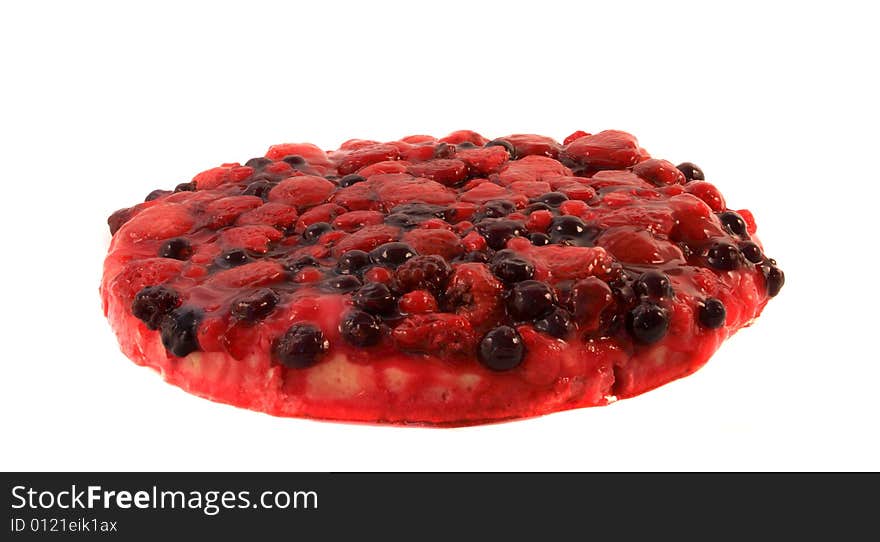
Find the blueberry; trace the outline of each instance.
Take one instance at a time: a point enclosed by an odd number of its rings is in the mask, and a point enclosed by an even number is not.
[[[273,345],[273,354],[276,360],[283,365],[290,368],[305,368],[313,365],[317,362],[319,357],[329,349],[329,343],[321,330],[312,324],[298,323],[290,327],[284,335],[277,339]]]
[[[236,298],[231,304],[230,313],[236,319],[247,322],[252,322],[263,319],[271,313],[280,301],[280,296],[272,290],[267,288],[263,288]]]
[[[696,165],[690,162],[685,162],[676,166],[684,175],[688,181],[697,180],[704,180],[705,178],[703,171]]]
[[[113,235],[128,221],[132,218],[132,208],[124,208],[116,211],[108,217],[107,221],[111,235]]]
[[[297,168],[307,164],[307,162],[305,158],[299,155],[288,155],[281,159],[294,168]]]
[[[592,243],[599,231],[594,227],[587,226],[579,217],[568,215],[553,218],[550,228],[550,238],[553,243],[573,244],[579,246],[586,246]]]
[[[379,283],[368,283],[361,288],[353,295],[352,300],[354,305],[370,313],[375,314],[386,315],[392,313],[396,306],[396,300],[390,290],[385,284]]]
[[[455,149],[454,145],[450,145],[444,142],[440,142],[434,149],[433,158],[438,159],[442,159],[451,158],[454,154]]]
[[[246,251],[242,249],[233,249],[223,253],[218,257],[216,261],[221,267],[230,268],[245,264],[250,260],[250,258]]]
[[[152,201],[166,195],[171,193],[171,191],[159,189],[151,191],[145,198],[144,201],[147,202]]]
[[[131,309],[133,315],[143,321],[149,329],[153,330],[158,329],[163,318],[180,304],[180,297],[175,291],[168,287],[163,285],[145,287],[137,293],[132,303]]]
[[[158,254],[160,257],[169,258],[180,260],[187,260],[192,255],[193,251],[192,247],[188,240],[181,238],[173,238],[164,242],[160,247]]]
[[[333,228],[328,222],[315,222],[306,227],[302,234],[303,242],[307,244],[314,244],[323,234],[330,232]]]
[[[776,261],[770,260],[772,263],[761,266],[762,272],[764,276],[768,296],[773,297],[779,293],[785,281],[784,274],[781,269],[772,264]]]
[[[747,227],[745,221],[738,213],[731,211],[726,211],[719,214],[718,217],[725,228],[731,233],[744,238],[748,237]]]
[[[161,339],[166,350],[175,356],[183,357],[199,349],[197,337],[197,329],[202,317],[201,311],[191,307],[181,307],[171,312],[163,318],[160,326],[161,330]]]
[[[502,325],[491,330],[481,340],[478,351],[478,359],[483,365],[492,370],[503,371],[515,368],[522,362],[525,352],[525,348],[521,337],[514,328]]]
[[[717,242],[709,248],[706,256],[707,262],[710,266],[716,269],[728,271],[737,269],[740,264],[742,256],[738,248],[732,244],[727,242]]]
[[[382,265],[397,266],[403,263],[409,259],[417,255],[416,251],[406,244],[401,242],[390,242],[379,246],[371,251],[369,255],[373,262]]]
[[[543,233],[533,233],[528,236],[532,244],[536,246],[544,246],[550,244],[551,240],[549,236]]]
[[[242,192],[243,195],[250,195],[259,197],[265,200],[268,198],[269,193],[276,185],[276,184],[266,179],[260,179],[252,182],[247,185]]]
[[[354,174],[349,174],[344,176],[338,180],[339,186],[342,188],[348,187],[358,183],[366,181],[366,178],[360,175]]]
[[[476,215],[475,220],[478,221],[487,218],[503,218],[515,211],[516,208],[512,201],[505,200],[491,200],[482,206]]]
[[[256,157],[250,159],[244,164],[246,167],[250,167],[257,171],[261,170],[274,162],[270,159],[265,157]]]
[[[339,276],[330,278],[323,282],[321,288],[326,291],[341,293],[346,293],[354,291],[361,287],[362,283],[355,275],[340,275]]]
[[[371,262],[370,255],[362,250],[350,250],[339,257],[336,268],[336,272],[343,275],[360,274]]]
[[[531,263],[522,258],[513,256],[496,258],[491,267],[492,272],[500,279],[504,282],[510,284],[530,279],[534,276],[535,268]]]
[[[284,262],[284,268],[291,272],[295,272],[307,267],[319,267],[319,261],[310,255],[299,255]]]
[[[196,186],[194,182],[190,182],[186,183],[181,183],[176,186],[174,190],[175,194],[177,192],[192,191],[196,191]]]
[[[756,243],[749,241],[740,244],[739,248],[744,257],[749,261],[753,263],[762,263],[764,256],[760,248]]]
[[[553,308],[557,301],[555,293],[551,287],[545,283],[533,280],[527,280],[515,284],[508,295],[507,305],[508,313],[517,321],[529,321],[547,315]]]
[[[536,202],[543,203],[551,207],[557,207],[569,199],[566,195],[559,192],[548,192],[536,198]]]
[[[468,141],[463,141],[465,142],[458,143],[456,146],[456,150],[462,150],[473,149],[477,147],[477,145],[472,142]]]
[[[507,152],[511,160],[515,160],[517,157],[516,147],[508,141],[503,139],[496,139],[486,143],[484,147],[489,148],[487,147],[498,146],[503,147]]]
[[[721,327],[725,324],[726,318],[726,310],[724,304],[719,300],[715,298],[706,298],[700,305],[698,311],[698,320],[701,325],[708,329],[716,329]]]
[[[651,344],[657,342],[665,336],[668,329],[669,323],[668,315],[664,309],[654,304],[641,304],[634,308],[629,314],[627,321],[630,332],[636,341],[643,344]]]
[[[378,318],[366,312],[358,310],[351,310],[343,319],[340,324],[340,333],[347,342],[355,346],[371,346],[376,344],[380,341],[382,334],[382,329],[380,321]]]
[[[499,250],[504,248],[508,240],[514,237],[524,235],[526,230],[523,224],[517,221],[502,219],[488,219],[480,222],[476,225],[477,232],[485,238],[488,245],[491,249]]]
[[[575,329],[571,315],[567,310],[559,308],[555,308],[548,314],[542,318],[536,320],[534,325],[537,330],[548,334],[557,338],[564,338]]]
[[[552,208],[547,204],[543,202],[534,202],[527,206],[522,210],[523,214],[529,215],[536,211],[541,210],[552,211]]]
[[[465,254],[458,259],[464,262],[487,263],[491,260],[491,255],[485,252],[479,251],[472,251]]]
[[[644,273],[639,276],[633,284],[633,290],[637,295],[644,296],[655,300],[663,298],[669,298],[673,297],[673,290],[668,276],[663,272],[651,270]]]

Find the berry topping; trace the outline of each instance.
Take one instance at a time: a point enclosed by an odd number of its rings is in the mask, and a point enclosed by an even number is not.
[[[484,336],[479,345],[478,358],[483,365],[494,371],[504,371],[512,369],[520,365],[525,354],[525,349],[522,339],[519,334],[514,328],[507,326],[500,326],[491,330]]]
[[[547,245],[551,243],[551,238],[547,235],[543,233],[533,233],[529,235],[529,239],[533,245],[538,246],[543,246]]]
[[[545,283],[533,280],[528,280],[515,284],[509,293],[507,304],[508,314],[517,321],[529,321],[547,314],[553,309],[556,302],[555,292]]]
[[[579,217],[567,215],[565,216],[555,217],[552,221],[550,228],[550,238],[552,243],[559,244],[570,244],[578,246],[590,246],[598,234],[598,230],[593,227],[588,227]]]
[[[548,334],[557,338],[566,338],[575,328],[574,324],[572,320],[572,315],[564,309],[558,308],[554,308],[549,314],[535,321],[534,325],[537,330]]]
[[[339,187],[343,188],[348,187],[361,182],[366,181],[365,177],[355,174],[349,174],[344,176],[338,180]]]
[[[482,221],[476,226],[477,230],[485,239],[488,246],[496,251],[504,248],[508,240],[514,237],[524,235],[526,232],[524,225],[520,222],[502,219],[487,219]]]
[[[202,317],[201,311],[191,307],[179,307],[163,318],[160,325],[162,342],[166,350],[174,356],[183,357],[199,349],[199,344],[197,338],[197,329]]]
[[[261,179],[250,183],[246,186],[242,192],[242,195],[250,195],[259,197],[264,200],[268,200],[268,194],[276,184],[265,179]]]
[[[273,346],[273,353],[276,360],[283,365],[290,368],[306,368],[316,363],[319,359],[329,348],[329,343],[320,329],[311,324],[299,323],[292,326],[279,338],[275,342]]]
[[[338,260],[336,268],[336,272],[344,275],[353,274],[359,274],[363,272],[366,267],[372,263],[371,259],[369,254],[361,250],[350,250],[342,255]]]
[[[196,186],[194,182],[189,182],[185,183],[181,183],[176,186],[174,190],[175,193],[180,192],[185,192],[196,191]]]
[[[161,257],[170,258],[180,260],[185,260],[189,259],[193,252],[190,242],[184,238],[173,238],[164,242],[160,247],[158,255]]]
[[[731,211],[727,211],[719,214],[718,216],[723,226],[731,233],[738,236],[746,238],[748,237],[748,233],[746,224],[742,217],[738,213]]]
[[[642,274],[633,284],[633,290],[638,295],[647,297],[656,300],[663,298],[669,298],[673,297],[673,290],[669,278],[666,274],[659,271],[649,271]]]
[[[399,242],[386,243],[372,250],[369,255],[373,262],[382,265],[386,265],[396,267],[417,255],[415,251],[407,244]]]
[[[698,318],[700,324],[707,329],[716,329],[721,327],[725,324],[726,316],[726,310],[724,304],[719,300],[715,298],[707,298],[699,305]]]
[[[284,266],[288,271],[295,272],[307,267],[317,267],[320,265],[317,259],[308,255],[300,255],[287,260],[284,264]]]
[[[705,178],[703,171],[695,164],[688,162],[684,162],[675,167],[684,175],[687,181],[691,181],[704,180]]]
[[[403,292],[422,289],[440,293],[445,287],[452,270],[448,263],[441,257],[433,255],[426,256],[415,256],[399,266],[395,273],[398,285]]]
[[[160,285],[158,286],[148,286],[139,291],[135,297],[131,308],[132,314],[144,322],[149,329],[153,330],[158,329],[163,318],[174,309],[180,305],[180,297],[175,291],[165,286]]]
[[[488,142],[483,146],[486,147],[498,146],[503,148],[507,151],[510,156],[511,161],[517,159],[516,147],[508,141],[504,139],[496,139]]]
[[[252,168],[255,170],[260,170],[273,163],[271,159],[264,157],[256,157],[250,159],[245,162],[245,166]]]
[[[566,195],[560,192],[550,192],[543,194],[537,198],[537,202],[542,203],[549,207],[557,207],[569,199]]]
[[[362,284],[358,277],[351,275],[342,275],[330,278],[323,282],[321,286],[326,291],[342,293],[346,293],[354,291],[360,288]]]
[[[295,168],[301,167],[307,163],[306,159],[299,155],[294,154],[288,155],[282,158],[282,161],[286,163]]]
[[[380,341],[382,333],[382,328],[379,319],[372,315],[366,312],[358,310],[351,310],[343,319],[340,325],[340,332],[343,338],[349,343],[353,345],[362,347],[375,345]]]
[[[658,305],[650,304],[640,304],[629,313],[628,324],[630,332],[636,341],[643,344],[650,344],[655,343],[665,336],[669,325],[669,319],[666,311]]]
[[[253,322],[264,318],[269,315],[280,301],[280,296],[273,290],[266,288],[262,288],[236,298],[231,304],[230,313],[233,318],[246,322]]]
[[[784,284],[785,280],[783,271],[774,265],[762,265],[762,272],[765,278],[767,293],[769,297],[776,297]]]
[[[393,312],[396,304],[394,296],[386,285],[381,283],[373,282],[367,284],[362,287],[353,295],[352,300],[355,306],[370,313],[380,315],[386,315]]]
[[[730,271],[738,268],[742,258],[739,249],[733,244],[726,242],[717,242],[710,247],[706,255],[707,263],[712,267],[719,270]]]

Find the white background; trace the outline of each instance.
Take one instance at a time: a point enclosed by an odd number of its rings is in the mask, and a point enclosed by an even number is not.
[[[456,2],[438,2],[183,3],[5,2],[0,10],[0,152],[2,156],[2,357],[0,361],[1,469],[24,470],[879,470],[880,374],[876,215],[878,177],[877,32],[869,2],[716,3]],[[109,240],[105,219],[115,209],[137,203],[153,188],[168,188],[215,164],[261,155],[271,143],[308,140],[330,149],[350,137],[386,140],[423,132],[440,136],[463,127],[491,136],[528,131],[563,138],[574,130],[624,129],[633,133],[657,157],[698,162],[734,208],[750,208],[757,216],[760,238],[787,274],[787,285],[754,326],[739,333],[696,375],[607,408],[567,412],[527,421],[453,430],[392,428],[275,418],[191,397],[123,357],[101,312],[98,291],[102,259]]]

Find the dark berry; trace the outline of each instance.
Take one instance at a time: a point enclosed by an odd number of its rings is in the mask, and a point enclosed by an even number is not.
[[[756,243],[749,241],[740,244],[739,247],[742,254],[747,260],[753,263],[762,263],[764,256],[760,248]]]
[[[738,236],[747,238],[748,236],[747,227],[745,221],[738,213],[731,211],[727,211],[719,214],[718,216],[723,226],[731,233]]]
[[[697,180],[706,180],[703,171],[696,165],[690,162],[685,162],[676,166],[684,175],[688,181]]]
[[[546,234],[537,232],[538,233],[533,233],[528,236],[532,244],[536,246],[543,246],[547,245],[551,243],[550,237]]]
[[[559,192],[548,192],[536,198],[536,202],[543,203],[551,207],[557,207],[569,199],[566,195]]]
[[[386,216],[384,219],[385,224],[403,229],[411,229],[416,227],[422,222],[416,217],[402,213],[393,213]]]
[[[196,191],[196,186],[194,182],[188,182],[186,183],[180,183],[175,187],[174,192]]]
[[[503,218],[515,211],[516,207],[511,201],[505,200],[493,200],[484,204],[477,213],[475,220],[481,220],[487,218]]]
[[[197,337],[197,329],[202,317],[201,311],[190,307],[179,307],[164,317],[160,325],[162,342],[167,351],[176,356],[183,357],[199,349]]]
[[[354,174],[349,174],[344,176],[338,180],[339,186],[342,188],[348,187],[358,183],[366,181],[366,178],[360,175]]]
[[[181,238],[175,238],[165,241],[160,248],[158,254],[160,257],[169,258],[180,260],[187,260],[192,255],[193,251],[192,247],[188,240]]]
[[[644,273],[639,276],[633,284],[633,289],[636,294],[640,296],[645,296],[655,300],[663,298],[669,298],[673,297],[673,290],[668,276],[664,273],[652,270]]]
[[[332,292],[341,293],[346,293],[351,292],[360,288],[362,284],[359,278],[353,275],[340,275],[328,279],[321,284],[322,289]]]
[[[132,215],[132,208],[124,208],[116,211],[108,217],[107,221],[111,235],[114,235],[125,223],[131,219]]]
[[[276,340],[273,346],[273,353],[276,360],[283,365],[290,368],[306,368],[317,362],[319,357],[329,349],[329,343],[320,329],[311,324],[299,323],[290,327],[286,333]]]
[[[390,290],[385,284],[379,283],[368,283],[362,287],[353,295],[352,300],[354,305],[372,314],[386,315],[392,313],[396,306],[396,300]]]
[[[548,334],[557,338],[565,338],[570,332],[574,330],[574,326],[571,315],[568,311],[560,308],[555,308],[554,310],[542,318],[535,321],[534,326],[537,330]]]
[[[459,150],[473,149],[477,147],[477,145],[469,141],[465,141],[456,145],[456,149]]]
[[[362,250],[350,250],[339,257],[336,268],[337,273],[345,275],[360,274],[371,262],[370,255]]]
[[[265,200],[268,198],[269,193],[276,184],[266,179],[261,179],[249,183],[242,192],[243,195],[250,195],[259,197]]]
[[[366,312],[358,310],[352,310],[343,319],[340,324],[340,333],[347,342],[355,346],[371,346],[376,344],[381,340],[382,330],[380,320],[374,316]]]
[[[579,246],[586,246],[591,244],[598,234],[598,229],[591,226],[587,226],[579,217],[568,215],[553,218],[550,228],[550,238],[553,243],[571,244]]]
[[[485,147],[499,146],[504,148],[508,153],[511,160],[515,160],[517,156],[516,149],[513,144],[506,140],[502,139],[496,139],[486,143],[484,146]]]
[[[256,157],[248,160],[244,165],[252,168],[256,171],[258,171],[273,163],[271,159],[264,157]]]
[[[724,304],[719,300],[715,298],[707,298],[700,304],[698,314],[698,322],[704,327],[710,329],[716,329],[721,327],[725,324],[726,318],[726,310]]]
[[[294,168],[300,167],[307,164],[307,162],[305,158],[299,155],[288,155],[281,159]]]
[[[506,257],[496,258],[491,267],[492,272],[500,279],[504,282],[510,284],[530,279],[534,276],[535,268],[531,263],[520,257],[512,257],[508,256]]]
[[[527,206],[522,210],[522,214],[529,215],[534,212],[540,210],[545,210],[550,211],[554,210],[547,204],[542,202],[534,202]]]
[[[417,255],[414,249],[402,242],[390,242],[379,246],[371,251],[369,255],[373,262],[382,265],[397,266]]]
[[[525,348],[521,337],[514,328],[507,326],[499,326],[488,332],[481,340],[478,351],[478,359],[483,365],[492,370],[503,371],[515,368],[522,362],[525,352]]]
[[[631,333],[636,341],[643,344],[649,344],[657,342],[665,336],[669,325],[668,315],[664,309],[654,304],[641,304],[631,311],[627,322]]]
[[[302,236],[304,243],[313,244],[323,235],[334,229],[328,222],[316,222],[307,226],[303,232]]]
[[[765,282],[768,296],[773,297],[777,295],[784,284],[785,280],[784,274],[782,270],[774,265],[771,264],[762,266],[762,272],[765,278]],[[775,263],[775,261],[771,260],[769,261]]]
[[[472,251],[465,254],[458,259],[464,262],[487,263],[491,260],[491,255],[485,252],[479,251]]]
[[[485,238],[487,243],[490,248],[497,250],[503,249],[506,245],[507,241],[513,237],[525,235],[526,230],[523,224],[517,221],[501,219],[494,219],[492,220],[483,220],[475,226],[479,234]]]
[[[171,191],[158,189],[152,191],[145,197],[144,201],[147,202],[152,201],[166,195],[171,193]]]
[[[246,251],[242,249],[234,249],[222,253],[217,259],[217,263],[222,267],[230,268],[245,264],[250,260],[250,258]]]
[[[737,269],[740,264],[742,256],[738,248],[732,244],[727,242],[717,242],[709,248],[706,256],[708,264],[715,269],[728,271]]]
[[[149,329],[153,330],[158,329],[164,316],[176,308],[180,303],[180,297],[175,291],[168,287],[162,285],[145,287],[137,293],[132,303],[131,309],[133,315],[143,321]]]
[[[319,263],[317,259],[309,255],[299,255],[284,262],[284,268],[291,272],[295,272],[307,267],[319,267]]]
[[[528,321],[548,314],[554,307],[557,300],[553,289],[545,283],[533,280],[527,280],[514,285],[509,294],[507,302],[508,313],[517,321]]]
[[[269,315],[280,301],[280,296],[272,290],[267,288],[263,288],[247,294],[246,294],[235,299],[231,304],[230,313],[234,318],[247,322],[253,322],[264,318]]]
[[[434,293],[442,291],[445,287],[452,270],[448,263],[442,257],[435,255],[427,255],[423,256],[415,256],[398,267],[395,273],[396,280],[402,292],[417,290],[428,290]]]
[[[455,149],[454,145],[450,145],[444,142],[440,142],[434,149],[433,157],[435,158],[444,159],[452,157],[454,154]]]

